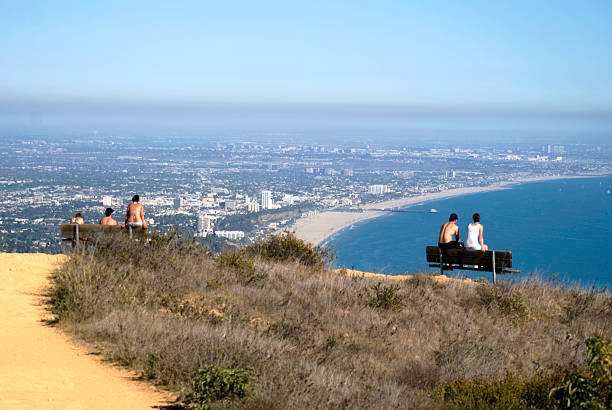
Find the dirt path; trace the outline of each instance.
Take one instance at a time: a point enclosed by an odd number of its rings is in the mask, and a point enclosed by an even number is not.
[[[167,404],[173,399],[170,395],[157,392],[151,387],[143,383],[131,381],[132,374],[104,363],[56,329],[45,325],[40,321],[49,315],[41,305],[40,293],[48,282],[48,275],[66,257],[61,255],[27,254],[0,254],[0,409],[144,409]]]

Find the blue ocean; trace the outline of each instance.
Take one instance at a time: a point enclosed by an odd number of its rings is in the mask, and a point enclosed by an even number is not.
[[[576,283],[582,286],[612,289],[612,176],[558,180],[511,185],[503,190],[466,195],[447,199],[430,201],[404,208],[407,212],[394,213],[354,225],[340,232],[325,243],[335,249],[337,256],[334,266],[395,275],[418,272],[432,272],[436,268],[429,268],[425,260],[425,246],[436,245],[439,230],[452,211],[458,214],[461,239],[465,240],[472,213],[479,212],[484,229],[484,240],[490,249],[512,250],[514,268],[522,270],[520,275],[502,275],[502,280],[521,280],[532,274],[569,283]],[[450,271],[453,276],[491,278],[487,272]],[[429,213],[430,208],[436,208],[441,213]]]

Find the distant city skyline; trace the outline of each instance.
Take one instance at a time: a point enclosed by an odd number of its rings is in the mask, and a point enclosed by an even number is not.
[[[373,124],[399,118],[398,127],[424,122],[458,125],[464,118],[511,118],[517,124],[536,118],[571,119],[571,128],[612,129],[612,5],[606,1],[573,1],[460,2],[280,2],[143,2],[1,2],[0,7],[0,48],[0,129],[12,132],[25,125],[54,126],[60,121],[69,130],[71,116],[80,116],[76,129],[111,123],[129,125],[168,117],[170,122],[183,123],[182,116],[196,128],[210,117],[229,116],[221,126],[233,120],[247,125],[283,121],[292,116],[307,122],[310,117],[333,116],[347,123],[365,118],[378,118]]]

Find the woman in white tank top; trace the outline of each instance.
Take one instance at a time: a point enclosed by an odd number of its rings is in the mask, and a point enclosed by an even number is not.
[[[483,227],[480,223],[480,216],[477,212],[473,216],[473,223],[468,225],[467,234],[467,239],[465,243],[465,248],[472,250],[480,250],[484,251],[488,250],[488,246],[484,244],[483,235]]]

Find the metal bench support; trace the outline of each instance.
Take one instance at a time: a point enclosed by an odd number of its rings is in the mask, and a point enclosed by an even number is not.
[[[495,254],[495,250],[493,250],[492,253],[492,279],[494,285],[496,282],[496,265]]]
[[[80,239],[79,238],[79,224],[76,224],[75,227],[75,235],[77,254],[79,250],[79,243]]]

